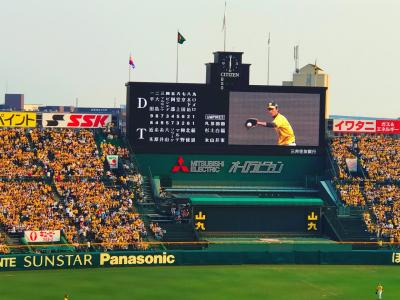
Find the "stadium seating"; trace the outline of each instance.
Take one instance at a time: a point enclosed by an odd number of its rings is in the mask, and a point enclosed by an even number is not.
[[[330,145],[331,153],[333,158],[336,163],[338,176],[339,179],[345,179],[350,177],[349,173],[346,170],[346,165],[345,158],[356,158],[356,155],[352,152],[353,146],[353,138],[350,136],[345,136],[340,138],[332,138]]]
[[[400,139],[395,136],[375,135],[368,134],[360,136],[355,136],[347,135],[331,139],[330,144],[331,155],[336,164],[336,175],[334,182],[337,191],[345,205],[363,207],[364,211],[363,217],[369,231],[375,234],[379,238],[394,242],[400,242]],[[352,175],[347,169],[345,159],[347,158],[358,158],[362,172],[362,176],[356,175]]]
[[[381,181],[400,181],[400,139],[394,137],[379,135],[368,135],[358,138],[358,151],[361,164],[367,173],[370,179]]]
[[[134,202],[142,199],[141,183],[142,179],[130,161],[129,152],[123,145],[116,145],[112,142],[122,143],[117,135],[111,135],[114,139],[110,142],[104,132],[96,132],[92,130],[54,129],[35,128],[31,129],[9,129],[0,129],[0,162],[2,166],[0,170],[0,225],[9,234],[21,234],[25,230],[61,230],[67,241],[79,248],[88,245],[108,250],[145,249],[149,246],[145,241],[147,236],[146,226],[134,208]],[[121,169],[109,170],[105,157],[111,153],[119,156]],[[4,245],[5,238],[0,238],[0,252],[9,253],[9,248]],[[95,135],[102,137],[100,142]]]
[[[37,177],[45,175],[41,166],[35,154],[35,150],[31,148],[25,129],[0,129],[0,178],[5,178],[10,179],[14,178]]]
[[[101,131],[85,129],[46,129],[40,128],[26,129],[0,129],[0,223],[5,233],[21,233],[25,230],[60,230],[68,243],[80,248],[89,243],[90,247],[109,250],[144,249],[148,247],[147,239],[162,240],[173,233],[156,220],[149,226],[149,237],[145,223],[136,210],[135,204],[144,202],[143,178],[136,170],[127,148],[118,134],[108,129]],[[400,138],[380,135],[346,135],[330,139],[329,147],[336,174],[332,180],[340,198],[346,206],[357,207],[363,210],[363,218],[369,231],[383,239],[400,242]],[[166,211],[174,224],[190,218],[190,209],[170,206]],[[347,170],[346,158],[357,158],[362,172],[355,175]],[[106,162],[106,155],[118,155],[120,159],[119,168],[111,171]],[[10,247],[5,245],[6,237],[4,233],[0,237],[0,253],[10,253]],[[169,197],[161,188],[160,199]]]
[[[6,244],[6,235],[4,233],[0,232],[0,254],[6,254],[10,253],[10,249],[9,248]]]

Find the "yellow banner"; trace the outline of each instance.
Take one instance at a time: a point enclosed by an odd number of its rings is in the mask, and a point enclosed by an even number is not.
[[[36,113],[28,112],[0,112],[0,127],[36,127]]]

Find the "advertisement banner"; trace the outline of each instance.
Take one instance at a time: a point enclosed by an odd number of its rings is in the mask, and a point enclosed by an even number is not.
[[[36,113],[28,112],[0,112],[0,127],[26,127],[24,128],[32,127],[36,127]]]
[[[358,168],[358,159],[356,158],[346,158],[346,164],[349,171],[350,172],[357,172]]]
[[[60,230],[46,230],[42,231],[26,231],[24,232],[24,236],[27,242],[30,243],[54,242],[59,242],[60,240]]]
[[[105,128],[111,122],[112,118],[112,114],[87,114],[55,113],[42,113],[42,126],[45,127],[71,128]]]
[[[333,130],[334,132],[353,133],[375,133],[376,131],[376,124],[375,120],[355,120],[357,119],[349,120],[351,119],[346,120],[334,119],[333,126]]]
[[[118,167],[118,155],[107,155],[107,161],[109,165],[110,169],[117,169]]]
[[[399,134],[400,132],[400,120],[376,120],[376,131],[377,133],[394,134]]]
[[[345,120],[337,119],[333,119],[333,132],[342,133],[373,133],[396,134],[400,134],[400,120],[363,120],[349,119]]]
[[[217,264],[221,265],[252,264],[291,264],[295,263],[300,264],[354,264],[377,265],[400,265],[400,253],[386,250],[376,251],[361,250],[345,251],[271,251],[267,249],[273,249],[273,239],[272,244],[268,241],[264,241],[266,251],[186,251],[188,250],[180,251],[156,252],[152,251],[146,252],[141,251],[119,252],[82,253],[25,254],[0,255],[0,271],[54,269],[89,268],[162,266],[189,265],[213,265]],[[279,245],[279,249],[282,249],[282,245]]]

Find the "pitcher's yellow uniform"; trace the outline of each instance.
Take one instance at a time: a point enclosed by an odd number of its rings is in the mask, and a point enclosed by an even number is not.
[[[286,117],[279,113],[278,113],[272,122],[277,126],[274,128],[278,135],[278,145],[288,145],[294,143],[295,143],[295,137],[294,132],[290,124],[286,118]]]

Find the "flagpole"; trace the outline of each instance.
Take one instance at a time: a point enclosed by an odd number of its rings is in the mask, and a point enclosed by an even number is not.
[[[225,2],[224,18],[223,22],[224,30],[224,53],[226,50],[226,28],[227,30],[226,26],[227,28],[226,23],[226,0]]]
[[[178,83],[178,66],[179,62],[178,55],[178,47],[179,43],[178,42],[179,30],[178,28],[177,35],[176,50],[176,83]]]
[[[316,81],[317,77],[317,59],[315,59],[314,70],[314,87],[318,86],[317,85]]]
[[[226,50],[226,28],[225,26],[224,35],[224,53]]]
[[[268,41],[268,62],[267,77],[267,85],[269,85],[270,71],[270,34],[269,32]]]

